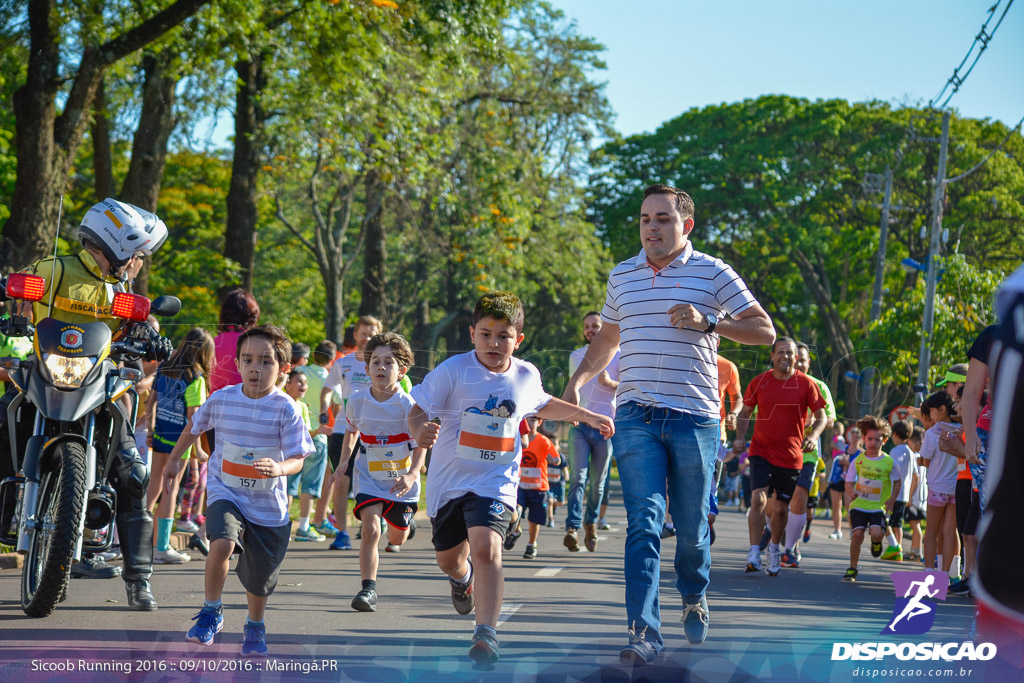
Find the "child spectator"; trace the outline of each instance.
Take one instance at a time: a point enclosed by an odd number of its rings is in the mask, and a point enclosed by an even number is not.
[[[940,563],[942,571],[949,572],[954,556],[958,556],[960,551],[956,527],[955,489],[957,478],[957,457],[940,451],[939,442],[942,435],[959,429],[952,421],[954,410],[952,397],[944,391],[939,391],[928,397],[921,405],[921,413],[926,428],[920,456],[927,470],[928,493],[926,526],[928,531],[924,539],[925,567],[933,570]]]
[[[914,427],[907,421],[897,421],[892,429],[892,440],[895,445],[890,454],[900,474],[901,485],[897,499],[894,503],[889,520],[889,528],[893,537],[893,541],[882,554],[882,560],[902,561],[903,554],[902,549],[903,523],[907,505],[910,499],[914,471],[912,463],[913,454],[907,443]]]
[[[292,497],[300,496],[298,528],[295,535],[295,541],[323,542],[326,538],[310,525],[310,515],[314,502],[320,495],[326,468],[326,436],[332,432],[328,425],[313,424],[308,406],[303,399],[308,393],[308,376],[299,368],[294,368],[289,372],[284,392],[296,402],[313,440],[315,451],[304,459],[301,472],[289,476],[287,482],[289,505]]]
[[[886,420],[869,415],[858,421],[858,427],[863,437],[865,450],[849,467],[846,480],[846,493],[850,497],[849,514],[851,527],[850,566],[843,577],[844,581],[857,581],[859,556],[866,528],[871,537],[871,555],[878,558],[882,553],[882,541],[885,536],[886,520],[885,513],[891,510],[899,492],[901,475],[892,458],[880,449],[891,433],[890,425]]]
[[[922,544],[923,538],[921,524],[926,518],[928,492],[927,481],[927,468],[920,464],[920,454],[925,430],[915,426],[908,440],[907,445],[911,452],[911,465],[913,472],[908,501],[904,517],[911,529],[912,536],[911,543],[911,550],[903,557],[907,560],[923,560]]]
[[[191,329],[171,356],[159,367],[150,399],[154,403],[155,425],[153,433],[152,467],[147,499],[151,511],[155,510],[157,524],[154,563],[178,564],[190,561],[190,556],[169,547],[178,489],[178,478],[167,493],[161,494],[161,476],[166,468],[179,472],[179,466],[171,467],[171,454],[187,423],[207,398],[207,381],[214,362],[214,343],[210,333],[198,327]],[[199,462],[209,457],[197,442],[195,449],[185,449],[181,455],[189,464],[190,480],[199,485]],[[191,531],[194,537],[191,544],[205,550],[205,542],[196,535],[200,527],[191,521],[178,526],[184,531]]]
[[[415,403],[408,420],[410,433],[421,447],[434,447],[427,482],[427,510],[433,521],[433,541],[439,567],[449,576],[453,606],[459,614],[470,614],[476,605],[476,626],[468,656],[479,662],[494,662],[499,658],[496,629],[503,593],[502,543],[509,530],[520,473],[520,422],[528,413],[555,420],[585,422],[609,438],[615,429],[612,420],[545,394],[538,371],[533,365],[512,356],[523,340],[524,313],[521,301],[509,292],[488,292],[477,302],[470,331],[475,350],[451,357],[433,370],[411,391]],[[440,419],[440,425],[427,420]]]
[[[207,531],[211,544],[205,568],[205,601],[185,639],[208,647],[223,626],[222,594],[232,553],[239,553],[236,572],[247,593],[248,618],[244,626],[243,656],[268,656],[264,615],[268,599],[275,589],[290,535],[285,476],[301,472],[303,459],[315,449],[297,404],[274,386],[280,375],[289,369],[290,345],[280,328],[264,325],[247,330],[238,337],[237,366],[243,382],[212,394],[207,402],[191,417],[189,428],[178,440],[163,478],[164,491],[172,490],[181,456],[205,430],[215,429],[215,442],[209,465]]]
[[[521,534],[519,527],[522,517],[526,517],[528,524],[528,543],[523,555],[524,559],[535,559],[537,555],[537,541],[540,527],[546,523],[549,486],[548,467],[561,461],[561,457],[551,440],[538,431],[540,420],[537,416],[528,416],[527,421],[529,428],[528,445],[523,447],[520,471],[520,482],[517,493],[516,528],[505,538],[504,549],[510,551]],[[592,551],[597,547],[587,547]]]
[[[841,527],[843,508],[849,506],[846,497],[846,478],[850,464],[860,453],[861,432],[855,425],[847,431],[846,438],[834,443],[834,446],[841,446],[841,450],[833,450],[833,460],[829,480],[829,487],[832,503],[832,518],[834,529],[829,535],[829,539],[840,540],[843,536]],[[841,426],[838,422],[836,426]]]
[[[304,365],[299,368],[307,377],[307,391],[302,400],[309,410],[310,416],[315,422],[330,427],[331,431],[322,432],[314,438],[314,443],[318,450],[323,449],[325,464],[327,459],[329,435],[333,432],[333,416],[329,413],[321,413],[321,396],[329,373],[329,369],[334,362],[337,351],[336,345],[328,340],[323,340],[317,345],[312,354],[312,363]],[[337,528],[327,519],[331,490],[331,477],[325,476],[316,503],[313,525],[317,532],[325,536],[336,536]]]
[[[399,383],[415,360],[408,340],[393,331],[373,336],[365,345],[366,369],[371,385],[352,394],[346,404],[346,426],[342,454],[359,454],[354,467],[353,487],[356,503],[352,513],[361,523],[359,559],[362,587],[351,602],[352,609],[363,612],[376,611],[377,596],[378,544],[381,534],[381,519],[388,523],[389,551],[396,552],[415,530],[414,516],[417,510],[420,491],[420,470],[425,459],[426,449],[418,447],[408,434],[408,415],[414,403],[408,394],[400,390]],[[346,457],[338,466],[343,472],[348,463]]]

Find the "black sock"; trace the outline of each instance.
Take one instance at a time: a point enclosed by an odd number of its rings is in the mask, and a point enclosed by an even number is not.
[[[376,580],[362,580],[362,588],[371,590],[376,591]]]

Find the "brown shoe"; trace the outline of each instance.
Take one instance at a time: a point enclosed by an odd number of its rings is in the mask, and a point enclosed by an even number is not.
[[[584,542],[588,551],[595,552],[598,544],[598,540],[596,524],[584,524],[585,538]]]
[[[568,550],[572,552],[578,552],[580,548],[579,540],[577,534],[577,530],[573,529],[568,529],[563,539],[563,543]]]

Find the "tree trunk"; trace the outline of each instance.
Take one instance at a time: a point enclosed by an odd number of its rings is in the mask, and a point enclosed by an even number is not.
[[[227,219],[225,238],[224,256],[239,263],[243,274],[242,287],[252,292],[255,265],[258,213],[256,197],[258,172],[260,167],[260,145],[264,116],[259,100],[266,81],[263,65],[264,55],[255,53],[250,59],[237,61],[235,67],[238,78],[236,96],[234,152],[230,188],[227,198]]]
[[[96,199],[100,200],[114,196],[111,146],[106,107],[104,83],[101,79],[94,100],[94,113],[91,133],[93,148],[93,168]]]
[[[386,231],[382,219],[382,211],[378,211],[367,221],[364,256],[364,270],[361,287],[361,299],[358,311],[360,315],[372,315],[384,321],[388,321],[386,294]],[[382,202],[383,195],[385,188],[378,171],[371,170],[364,176],[364,184],[367,206]]]
[[[196,12],[207,0],[179,0],[153,16],[102,45],[87,47],[81,55],[60,116],[56,115],[56,96],[60,83],[60,38],[56,15],[56,0],[32,0],[28,3],[29,55],[25,83],[14,94],[17,148],[17,175],[11,203],[11,214],[4,226],[3,239],[0,243],[0,272],[21,267],[45,255],[52,246],[61,197],[66,186],[74,159],[89,121],[93,99],[106,68],[158,38]]]
[[[178,76],[168,74],[168,63],[173,56],[165,52],[157,55],[147,54],[142,63],[145,76],[142,91],[142,105],[138,127],[134,136],[130,165],[122,188],[121,199],[149,211],[156,212],[162,180],[166,165],[168,142],[177,122],[174,114],[175,92]],[[148,281],[151,259],[147,258],[143,267],[136,279],[133,288],[137,293],[148,295]]]

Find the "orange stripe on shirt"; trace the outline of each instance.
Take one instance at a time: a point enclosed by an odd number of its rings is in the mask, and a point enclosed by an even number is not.
[[[490,436],[471,433],[464,431],[460,434],[459,445],[477,449],[506,452],[511,452],[515,450],[515,438],[494,437]]]
[[[256,479],[268,478],[258,472],[253,465],[244,465],[224,460],[222,462],[222,472],[226,474],[233,475],[241,478]]]

